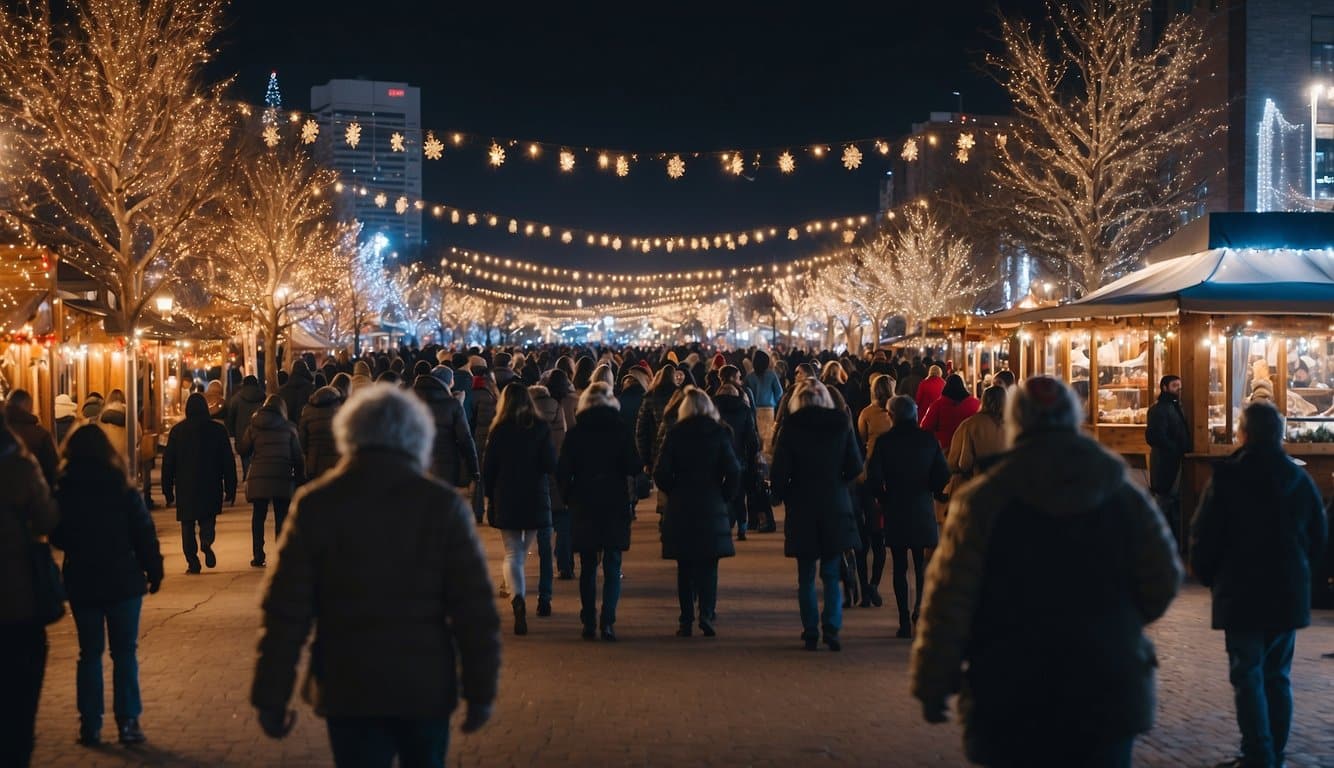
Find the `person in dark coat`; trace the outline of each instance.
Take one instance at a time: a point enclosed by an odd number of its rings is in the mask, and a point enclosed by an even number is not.
[[[655,452],[659,430],[668,401],[677,388],[674,381],[675,366],[667,362],[654,376],[637,414],[635,437],[637,450],[646,472],[652,473],[657,457]]]
[[[9,427],[19,438],[31,456],[35,458],[49,487],[53,487],[57,476],[58,455],[55,442],[50,432],[40,424],[33,410],[34,406],[32,396],[25,389],[16,389],[11,392],[5,405],[6,417]],[[124,446],[118,446],[119,450],[124,450]]]
[[[645,388],[641,382],[642,375],[642,369],[635,369],[636,373],[626,373],[621,379],[620,391],[617,397],[620,406],[619,415],[623,423],[628,427],[633,438],[637,424],[639,411],[646,393]]]
[[[165,448],[161,481],[163,493],[168,505],[176,504],[176,518],[181,526],[182,545],[187,564],[187,574],[200,574],[199,549],[203,551],[206,564],[211,568],[216,566],[216,558],[211,546],[215,538],[216,516],[221,512],[224,501],[229,505],[235,502],[237,486],[235,459],[225,427],[209,419],[206,401],[201,393],[193,393],[185,403],[185,419],[171,428]]]
[[[301,692],[317,715],[326,719],[335,765],[390,765],[396,753],[402,766],[445,765],[450,732],[449,720],[461,693],[468,705],[461,731],[472,734],[489,720],[497,690],[500,655],[499,623],[482,548],[465,503],[456,491],[427,473],[433,437],[430,413],[418,399],[394,387],[370,387],[353,395],[334,420],[342,462],[332,471],[299,489],[276,560],[263,587],[263,621],[250,696],[265,734],[282,739],[292,728],[294,715],[289,709],[303,647],[314,627],[313,659]]]
[[[62,519],[51,536],[51,543],[63,551],[63,579],[77,630],[79,653],[76,678],[80,744],[87,746],[99,745],[104,705],[102,659],[108,643],[113,661],[114,711],[121,744],[137,744],[146,740],[137,720],[142,713],[136,648],[144,593],[156,594],[164,577],[163,560],[154,525],[139,491],[130,485],[120,456],[101,429],[85,424],[70,435],[64,447],[64,462],[55,493]]]
[[[720,421],[728,426],[731,431],[734,452],[742,466],[742,490],[731,502],[732,521],[735,527],[737,540],[742,541],[746,539],[747,519],[747,495],[745,491],[755,482],[759,467],[760,444],[752,407],[732,383],[722,383],[712,399],[719,413]]]
[[[897,396],[890,400],[888,409],[894,426],[876,440],[866,467],[867,491],[879,500],[884,520],[885,540],[891,554],[894,592],[899,614],[898,638],[909,638],[920,613],[925,577],[925,550],[936,546],[939,540],[933,500],[942,493],[950,478],[946,460],[934,435],[919,427],[917,409],[912,399],[905,396]],[[910,616],[907,579],[907,557],[912,554],[915,575],[916,595]]]
[[[325,386],[318,389],[312,394],[301,416],[298,426],[298,437],[302,448],[306,476],[312,479],[332,469],[340,459],[333,432],[333,420],[344,399],[340,391],[332,386]]]
[[[811,379],[796,386],[789,401],[790,413],[774,446],[774,462],[770,473],[773,504],[785,504],[784,554],[798,560],[798,598],[803,629],[802,638],[807,650],[816,650],[820,634],[831,651],[841,651],[840,631],[842,620],[841,570],[843,552],[859,547],[861,540],[849,486],[862,473],[861,455],[856,435],[824,385]],[[824,612],[820,614],[815,584],[817,569],[823,586]]]
[[[297,487],[305,481],[305,463],[296,427],[288,419],[285,402],[281,396],[270,396],[252,418],[251,423],[237,442],[239,454],[251,457],[251,469],[246,482],[246,497],[252,504],[252,567],[264,567],[266,560],[264,545],[264,528],[271,501],[274,513],[275,542],[280,537],[291,499]]]
[[[1148,409],[1145,438],[1150,448],[1150,489],[1167,520],[1169,527],[1180,541],[1180,471],[1184,456],[1192,450],[1193,442],[1180,402],[1182,380],[1174,375],[1166,375],[1160,381],[1160,394],[1157,401]]]
[[[942,540],[930,566],[923,612],[910,663],[911,694],[921,702],[927,722],[944,722],[948,697],[959,693],[965,752],[972,762],[990,766],[1098,766],[1130,768],[1134,737],[1153,725],[1155,652],[1143,629],[1165,613],[1180,585],[1183,572],[1170,534],[1148,496],[1129,479],[1125,462],[1082,432],[1082,405],[1069,387],[1049,376],[1031,378],[1009,395],[1007,426],[1015,445],[997,463],[953,495]]]
[[[413,383],[413,392],[427,407],[431,412],[435,429],[430,470],[435,476],[454,486],[465,487],[471,482],[475,482],[479,475],[478,457],[472,434],[460,403],[440,377],[434,374],[426,376],[418,376]],[[447,368],[438,368],[443,372],[452,375]]]
[[[225,421],[226,430],[233,440],[238,439],[249,424],[253,415],[262,405],[265,399],[265,393],[257,378],[252,375],[246,375],[236,393],[229,400]],[[249,457],[242,457],[242,480],[249,474]]]
[[[539,558],[538,616],[543,617],[550,616],[554,584],[554,572],[558,565],[563,578],[572,578],[573,568],[573,553],[569,539],[569,515],[563,504],[553,475],[548,486],[552,512],[552,527],[539,529],[536,542]],[[548,425],[555,453],[558,456],[566,434],[567,426],[565,414],[560,404],[544,385],[526,385],[533,402],[536,417]],[[514,381],[523,382],[515,376]]]
[[[1283,766],[1293,707],[1290,680],[1296,630],[1310,625],[1312,573],[1323,554],[1328,531],[1321,497],[1312,477],[1283,451],[1284,419],[1269,402],[1257,401],[1244,408],[1237,428],[1242,447],[1230,457],[1216,463],[1191,527],[1191,565],[1196,577],[1213,592],[1212,628],[1224,631],[1242,751],[1236,766]]]
[[[602,640],[615,641],[614,627],[621,588],[622,553],[630,547],[632,499],[628,487],[629,480],[642,473],[630,429],[620,418],[618,401],[604,382],[595,382],[582,393],[575,425],[569,429],[559,455],[556,475],[557,485],[571,516],[571,543],[581,560],[580,577],[581,617],[584,640],[594,640],[599,627]],[[602,610],[599,615],[596,605],[597,568],[600,559],[603,572]]]
[[[698,599],[698,624],[705,637],[715,636],[716,608],[719,558],[734,556],[735,550],[730,533],[731,501],[739,492],[741,466],[733,451],[731,435],[725,425],[719,423],[717,410],[703,390],[691,387],[684,392],[677,420],[665,435],[653,474],[655,484],[668,496],[661,527],[663,559],[677,560],[677,585],[680,608],[678,636],[689,637],[696,617],[694,604]]]
[[[484,455],[482,477],[487,504],[487,517],[491,526],[500,529],[505,551],[504,565],[507,584],[513,595],[514,633],[521,636],[527,633],[525,563],[528,551],[536,540],[539,530],[552,525],[549,479],[556,467],[556,454],[548,424],[537,418],[531,396],[523,384],[515,380],[502,392],[495,419],[489,428],[490,442]]]
[[[301,413],[316,388],[313,378],[305,362],[300,359],[293,361],[291,372],[286,383],[280,387],[278,394],[282,399],[286,407],[287,416],[294,424],[299,423]]]
[[[48,649],[45,617],[38,614],[31,556],[35,537],[48,535],[56,526],[60,516],[38,464],[15,433],[9,430],[5,408],[0,410],[0,515],[0,598],[0,702],[0,755],[15,766],[29,766],[34,743],[35,720],[43,683]]]

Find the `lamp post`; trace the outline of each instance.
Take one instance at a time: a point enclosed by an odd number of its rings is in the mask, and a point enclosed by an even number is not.
[[[170,294],[158,295],[155,301],[155,305],[158,313],[162,318],[170,320],[174,307],[174,299]]]

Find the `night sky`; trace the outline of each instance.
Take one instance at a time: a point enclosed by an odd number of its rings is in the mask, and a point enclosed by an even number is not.
[[[342,76],[405,81],[422,88],[423,127],[646,152],[776,147],[882,136],[895,140],[933,111],[954,111],[959,89],[966,113],[1008,112],[1006,97],[983,69],[983,52],[995,48],[995,1],[889,2],[844,9],[828,4],[805,4],[803,14],[719,12],[595,15],[574,11],[536,16],[497,4],[394,3],[233,0],[211,76],[234,79],[232,96],[259,104],[270,70],[278,70],[285,108],[309,109],[309,86]],[[874,212],[888,159],[868,152],[861,170],[846,172],[835,154],[818,162],[801,159],[794,175],[761,168],[753,182],[723,174],[713,159],[689,162],[684,179],[669,181],[660,161],[639,162],[626,180],[587,166],[561,174],[552,155],[532,163],[513,150],[503,168],[487,167],[484,140],[424,165],[424,196],[430,201],[566,226],[637,234],[700,233],[786,225],[809,219]],[[427,255],[455,245],[562,265],[642,271],[722,263],[745,264],[804,255],[823,245],[809,240],[703,253],[615,254],[436,222],[426,216]],[[1003,3],[1004,12],[1039,17],[1041,0]]]

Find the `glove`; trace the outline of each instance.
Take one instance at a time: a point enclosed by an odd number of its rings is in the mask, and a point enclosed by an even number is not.
[[[281,739],[288,735],[294,726],[296,719],[296,712],[292,710],[266,710],[260,709],[257,713],[260,726],[266,735],[274,739]]]
[[[148,594],[157,594],[160,589],[161,583],[161,578],[157,579],[149,579],[147,583]]]
[[[937,724],[948,722],[947,707],[945,699],[932,699],[930,700],[923,700],[923,714],[924,718],[928,723]]]
[[[469,703],[467,707],[467,711],[465,719],[461,727],[461,731],[466,734],[470,734],[475,732],[482,728],[490,718],[492,714],[492,703],[479,704]]]

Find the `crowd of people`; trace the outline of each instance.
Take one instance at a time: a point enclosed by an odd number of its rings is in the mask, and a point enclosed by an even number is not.
[[[551,616],[553,580],[578,578],[583,639],[615,642],[623,553],[630,548],[637,503],[654,497],[662,558],[676,562],[679,637],[719,633],[719,564],[752,535],[775,533],[781,506],[785,555],[795,560],[800,641],[808,651],[841,649],[844,610],[882,606],[881,581],[888,563],[901,638],[913,639],[912,688],[929,722],[943,720],[949,696],[962,695],[967,756],[985,765],[1128,765],[1133,738],[1151,727],[1155,654],[1142,629],[1166,611],[1183,577],[1176,539],[1154,498],[1131,480],[1124,463],[1083,433],[1080,402],[1064,383],[1041,376],[1022,382],[1003,369],[974,391],[947,363],[925,356],[710,350],[698,346],[672,349],[428,349],[293,360],[273,395],[249,375],[230,389],[211,381],[190,395],[162,455],[161,490],[179,522],[187,575],[217,567],[215,519],[242,489],[252,509],[252,567],[265,568],[263,628],[251,697],[265,733],[279,738],[291,729],[297,660],[314,625],[319,653],[304,695],[326,720],[336,762],[353,766],[397,753],[440,765],[449,741],[448,718],[460,694],[468,704],[464,732],[484,726],[496,695],[501,621],[494,598],[508,599],[514,636],[530,633],[527,557],[537,549],[536,618]],[[118,738],[123,744],[142,741],[135,647],[141,601],[163,583],[162,554],[144,496],[125,476],[125,456],[102,418],[68,425],[60,447],[31,414],[31,397],[12,394],[0,434],[0,477],[4,477],[6,597],[0,608],[6,662],[5,749],[28,750],[45,651],[39,570],[25,568],[42,535],[63,552],[63,581],[79,632],[78,705],[81,743],[101,742],[103,649],[110,638]],[[1226,630],[1242,738],[1240,765],[1281,765],[1292,707],[1286,685],[1294,630],[1309,622],[1311,565],[1324,549],[1325,515],[1311,478],[1281,458],[1282,418],[1259,402],[1242,413],[1243,442],[1226,481],[1216,480],[1196,515],[1192,566],[1215,593],[1215,627]],[[497,528],[505,553],[495,589],[477,531]],[[264,542],[270,509],[279,550],[271,568]],[[1283,507],[1282,521],[1263,515],[1265,488]],[[374,527],[357,522],[369,507],[381,516]]]

